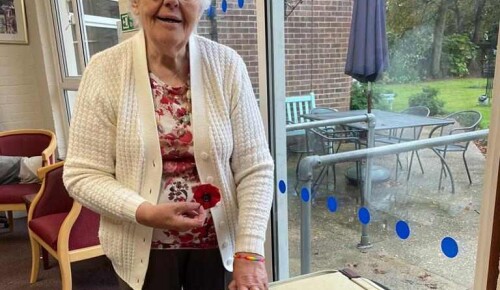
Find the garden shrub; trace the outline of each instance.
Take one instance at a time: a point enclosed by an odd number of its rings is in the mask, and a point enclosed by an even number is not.
[[[468,66],[470,61],[473,59],[477,49],[476,45],[470,41],[469,37],[465,34],[453,34],[446,37],[443,44],[443,49],[442,68],[444,75],[451,76],[459,77],[463,77],[469,74]]]
[[[354,110],[367,109],[367,95],[366,90],[368,85],[365,83],[361,83],[357,81],[353,81],[351,88],[351,92],[350,109]],[[389,110],[390,106],[381,95],[382,91],[377,87],[373,86],[372,94],[372,98],[373,108],[384,110]]]
[[[356,110],[363,109],[367,108],[367,98],[365,92],[365,90],[366,86],[361,83],[354,81],[351,86],[351,90],[350,109],[352,110]]]
[[[409,107],[418,106],[425,106],[429,108],[431,116],[437,115],[444,114],[444,101],[438,98],[438,90],[434,88],[428,87],[424,87],[421,93],[415,94],[410,96],[408,100]]]

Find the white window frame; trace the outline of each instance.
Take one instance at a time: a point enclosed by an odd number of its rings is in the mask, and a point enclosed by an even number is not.
[[[90,59],[89,41],[87,33],[87,27],[93,27],[111,29],[115,29],[118,36],[119,31],[117,23],[121,23],[119,18],[112,18],[99,16],[89,15],[84,14],[83,6],[81,10],[83,13],[82,17],[84,26],[83,24],[84,29],[81,31],[84,45],[85,59],[87,63]],[[118,2],[113,0],[107,0],[109,1]],[[77,0],[72,0],[75,1]]]
[[[60,77],[59,82],[60,88],[63,92],[63,100],[65,111],[65,116],[69,126],[71,115],[70,105],[66,95],[66,91],[77,91],[81,80],[81,75],[78,75],[77,63],[84,69],[90,58],[90,51],[88,41],[87,32],[86,27],[95,27],[111,29],[115,29],[118,35],[118,28],[117,23],[119,20],[119,15],[115,18],[104,17],[84,14],[83,3],[84,0],[51,0],[53,24],[55,31],[58,53]],[[59,11],[65,2],[73,7],[73,12],[65,11]],[[72,29],[69,29],[69,25],[74,25],[76,35],[76,39],[73,38]],[[118,2],[117,0],[107,0],[109,1]],[[75,52],[75,43],[78,44]],[[66,26],[62,23],[67,23]]]
[[[93,27],[108,28],[117,29],[117,24],[116,24],[119,19],[90,15],[84,15],[84,21],[85,27],[89,26]],[[111,1],[113,0],[108,0]]]

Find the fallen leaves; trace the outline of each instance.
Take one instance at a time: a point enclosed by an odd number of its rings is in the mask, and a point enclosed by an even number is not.
[[[428,281],[430,279],[431,275],[429,273],[425,272],[425,273],[418,275],[418,278],[423,281]]]

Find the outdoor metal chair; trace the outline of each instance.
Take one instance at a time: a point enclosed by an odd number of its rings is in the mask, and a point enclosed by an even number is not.
[[[375,142],[379,143],[390,144],[395,144],[408,141],[419,140],[423,127],[419,126],[420,127],[405,128],[389,130],[387,134],[377,134],[375,138]],[[399,113],[405,114],[428,117],[430,113],[430,108],[423,106],[414,106],[405,109]],[[413,151],[412,150],[408,168],[407,180],[409,180],[414,156],[416,154],[422,174],[424,174],[424,170],[422,164],[418,151]],[[396,167],[396,171],[395,175],[397,180],[398,174],[398,169],[401,168],[402,170],[402,165],[398,154],[397,153]]]
[[[296,172],[296,184],[294,186],[297,192],[298,180],[298,166],[304,155],[310,155],[315,154],[322,155],[323,151],[318,148],[312,144],[315,140],[309,138],[311,135],[311,131],[306,130],[303,136],[293,137],[297,139],[297,142],[287,147],[289,152],[295,154],[300,154],[297,161]],[[332,112],[336,112],[338,110],[334,109],[321,107],[316,107],[311,109],[309,113],[314,114],[319,114]],[[295,124],[292,122],[287,120],[287,124]]]
[[[449,135],[474,131],[477,129],[482,119],[482,116],[480,112],[471,110],[466,110],[453,113],[444,118],[455,120],[454,124],[446,126],[438,126],[433,128],[429,134],[429,139],[435,135],[439,134],[439,136]],[[454,187],[452,175],[449,167],[445,160],[448,152],[461,152],[469,182],[472,185],[472,181],[465,155],[469,145],[471,141],[459,142],[431,148],[440,158],[442,167],[441,170],[439,184],[439,189],[441,189],[442,179],[447,170],[450,177],[452,188],[452,192],[454,192]]]
[[[338,152],[342,144],[351,143],[355,143],[359,145],[361,144],[360,137],[362,131],[358,130],[350,129],[343,125],[338,125],[336,126],[328,126],[323,128],[327,135],[335,135],[331,137],[337,138],[336,143],[337,147],[333,152]],[[326,114],[331,113],[338,112],[338,110],[329,108],[317,107],[311,110],[310,114]]]
[[[316,107],[311,110],[310,114],[325,114],[338,112],[338,110],[333,108],[320,107]],[[327,132],[332,133],[335,131],[339,131],[335,128],[342,128],[344,131],[344,127],[342,126],[329,126],[322,128]],[[340,141],[337,146],[338,146],[335,152],[338,151],[342,143]]]
[[[313,129],[309,129],[308,132],[310,143],[310,147],[316,151],[318,155],[324,155],[336,153],[335,145],[342,142],[345,143],[350,143],[354,144],[354,150],[360,149],[361,145],[359,138],[350,134],[352,133],[348,131],[333,131],[328,128],[324,129],[320,128],[315,128]],[[312,195],[314,199],[318,191],[319,186],[323,183],[325,177],[328,179],[330,167],[332,169],[333,181],[334,187],[337,183],[336,176],[335,164],[326,166],[322,167],[320,172],[317,177],[313,182],[311,189]],[[356,160],[356,176],[361,176],[361,169],[360,162]]]
[[[302,140],[288,147],[289,152],[299,154],[296,169],[296,182],[294,187],[296,192],[298,191],[298,168],[300,162],[305,155],[323,155],[336,153],[342,144],[350,143],[355,145],[354,146],[355,151],[361,147],[359,135],[359,130],[349,130],[341,126],[324,126],[326,127],[315,128],[306,130]],[[325,179],[329,180],[330,170],[332,173],[334,187],[337,182],[336,178],[335,165],[331,165],[322,168],[314,182],[311,190],[313,198],[318,190],[318,188]],[[311,109],[310,114],[327,114],[339,111],[335,109],[322,107],[318,107]],[[361,168],[359,162],[356,162],[356,172],[357,176],[361,176]]]
[[[314,148],[311,147],[308,140],[309,134],[304,134],[297,142],[289,146],[288,147],[288,151],[292,153],[299,154],[299,157],[297,163],[298,164],[304,155],[317,154],[317,153]],[[310,113],[313,114],[320,114],[332,112],[337,112],[337,110],[335,109],[321,107],[318,107],[311,109]],[[287,124],[295,124],[292,122],[287,120]],[[328,127],[331,128],[335,128],[333,127]]]

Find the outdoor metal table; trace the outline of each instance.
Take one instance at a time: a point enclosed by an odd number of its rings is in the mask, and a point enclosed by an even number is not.
[[[406,128],[425,126],[432,126],[454,124],[453,120],[442,119],[438,118],[412,115],[401,113],[391,112],[373,109],[371,113],[375,116],[376,121],[375,130],[386,130]],[[312,120],[325,120],[346,117],[364,115],[368,112],[365,110],[353,110],[351,111],[326,113],[320,114],[306,114],[302,117]],[[367,130],[367,124],[363,122],[358,123],[353,123],[345,125],[360,130]]]
[[[379,131],[430,126],[446,125],[453,124],[455,120],[450,120],[431,117],[420,116],[401,113],[378,110],[374,109],[372,113],[375,117],[376,122],[374,130]],[[353,110],[351,111],[322,113],[318,114],[306,114],[302,117],[312,120],[325,120],[363,115],[367,114],[367,110]],[[390,177],[388,170],[379,166],[372,167],[372,182],[380,182],[385,181]],[[352,123],[344,126],[359,130],[367,131],[367,123],[363,122],[359,122],[357,123]],[[347,176],[350,181],[358,180],[357,171],[352,168],[348,170]]]

